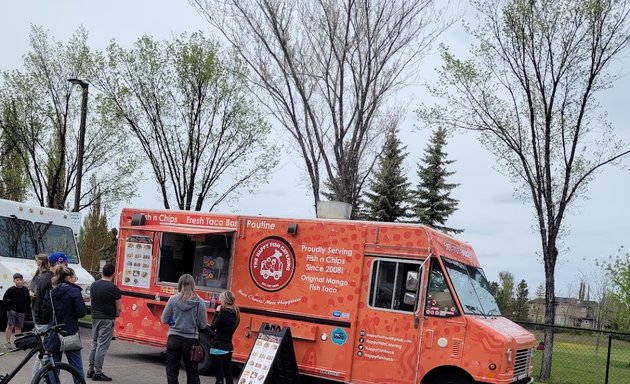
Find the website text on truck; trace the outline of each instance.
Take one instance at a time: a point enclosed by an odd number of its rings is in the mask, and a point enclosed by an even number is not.
[[[291,328],[298,369],[301,374],[347,383],[410,383],[433,384],[456,383],[531,383],[534,336],[520,326],[501,316],[474,251],[470,246],[428,227],[413,224],[365,222],[340,220],[251,217],[223,214],[161,210],[123,209],[120,218],[116,281],[122,292],[123,314],[116,320],[115,335],[118,339],[164,347],[168,324],[161,324],[160,317],[167,300],[176,290],[176,282],[181,274],[190,273],[195,278],[199,295],[210,303],[208,313],[211,317],[219,293],[227,288],[234,292],[241,310],[241,321],[234,338],[234,361],[242,363],[246,360],[263,322]],[[202,332],[200,341],[207,349],[210,337]],[[209,368],[207,359],[199,366],[202,372]]]
[[[55,251],[60,251],[66,254],[69,264],[75,271],[78,278],[77,285],[81,286],[85,304],[90,306],[89,288],[94,279],[81,265],[76,240],[80,227],[80,214],[76,212],[69,212],[6,200],[0,199],[0,329],[4,330],[6,326],[6,311],[1,299],[8,288],[13,285],[12,276],[16,271],[23,275],[27,285],[35,274],[37,267],[35,260],[36,254],[41,253],[49,254]]]

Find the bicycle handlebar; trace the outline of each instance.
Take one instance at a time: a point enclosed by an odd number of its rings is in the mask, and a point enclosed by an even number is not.
[[[64,324],[58,324],[39,331],[32,331],[19,334],[16,334],[15,337],[27,336],[28,335],[44,336],[52,332],[59,333],[60,333],[64,326]]]

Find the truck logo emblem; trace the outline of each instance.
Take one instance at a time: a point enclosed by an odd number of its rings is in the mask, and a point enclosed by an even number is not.
[[[261,289],[271,292],[280,290],[286,286],[292,278],[295,271],[295,256],[291,247],[284,239],[277,237],[268,237],[259,242],[254,248],[250,257],[250,274],[255,284]]]

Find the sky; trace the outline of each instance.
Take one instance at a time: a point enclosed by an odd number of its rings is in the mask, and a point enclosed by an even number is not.
[[[452,227],[466,229],[458,237],[473,246],[489,280],[497,280],[499,271],[511,271],[517,280],[526,279],[532,297],[544,278],[540,241],[534,226],[534,212],[530,205],[513,197],[514,185],[494,169],[495,159],[482,148],[473,133],[455,135],[449,138],[447,150],[450,159],[455,160],[450,169],[455,172],[450,181],[461,184],[451,194],[459,202],[459,208],[447,223]],[[90,46],[102,51],[112,39],[127,48],[141,35],[150,35],[157,39],[170,39],[184,32],[203,31],[218,36],[186,0],[110,0],[106,1],[66,0],[24,0],[5,2],[1,7],[0,40],[0,71],[22,68],[23,56],[29,49],[28,38],[31,24],[44,26],[59,41],[65,42],[81,24],[88,30]],[[570,232],[564,238],[556,269],[556,296],[576,295],[582,275],[593,281],[596,260],[606,260],[616,255],[620,246],[629,246],[630,222],[627,194],[630,187],[630,174],[626,168],[606,167],[589,187],[588,198],[575,203],[564,222]],[[261,185],[255,193],[243,195],[236,205],[221,205],[217,211],[256,215],[307,218],[314,218],[314,209],[305,171],[286,143],[285,151],[268,184]],[[413,111],[423,103],[430,105],[433,101],[425,86],[420,84],[434,82],[441,58],[433,51],[419,69],[419,82],[409,85],[395,97],[394,102],[409,106],[409,111],[401,129],[401,137],[407,148],[406,171],[411,183],[417,184],[416,169],[430,135],[429,131],[421,129]],[[599,99],[619,137],[630,143],[629,111],[625,91],[630,88],[630,50],[621,55],[614,65],[623,75],[614,88],[600,95]],[[447,44],[457,56],[466,58],[471,44],[459,23],[439,37],[439,42]],[[149,180],[140,185],[140,196],[123,205],[147,208],[161,208],[158,190]],[[286,137],[276,125],[274,135]],[[464,18],[473,16],[465,10]],[[626,159],[624,166],[630,165],[630,159]],[[118,222],[113,214],[112,224]]]

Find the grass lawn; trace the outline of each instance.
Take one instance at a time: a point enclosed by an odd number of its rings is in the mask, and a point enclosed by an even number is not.
[[[596,340],[594,336],[588,336],[565,334],[557,334],[554,341],[554,348],[552,364],[552,377],[545,383],[554,384],[605,384],[607,349],[608,337],[601,337],[599,351],[595,350]],[[630,343],[623,341],[613,340],[611,352],[611,362],[608,379],[608,384],[630,384]],[[535,351],[534,358],[534,377],[538,380],[542,355],[541,351]]]

